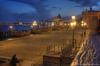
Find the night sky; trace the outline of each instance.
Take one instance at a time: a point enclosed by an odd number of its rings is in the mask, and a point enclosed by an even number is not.
[[[98,0],[0,0],[0,22],[9,22],[22,21],[27,22],[35,20],[47,19],[52,17],[55,16],[60,13],[63,17],[74,15],[79,15],[82,11],[85,8],[92,7],[96,10],[100,10],[100,1]]]

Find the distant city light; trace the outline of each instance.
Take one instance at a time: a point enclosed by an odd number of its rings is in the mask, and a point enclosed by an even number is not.
[[[72,16],[71,19],[72,17],[72,23],[71,21],[70,25],[73,29],[76,25],[76,19],[75,21],[76,17],[77,16]]]
[[[71,22],[70,25],[72,27],[76,26],[76,22]]]
[[[32,26],[37,26],[38,25],[37,22],[38,21],[34,21],[32,24]]]
[[[76,19],[76,16],[73,16],[71,17],[73,21],[74,20]]]
[[[10,29],[13,29],[13,26],[9,26]]]
[[[53,21],[51,24],[51,26],[54,26],[55,25]]]

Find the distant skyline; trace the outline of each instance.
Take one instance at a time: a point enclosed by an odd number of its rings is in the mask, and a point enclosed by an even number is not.
[[[79,0],[81,1],[73,0],[0,0],[0,22],[5,21],[3,22],[10,21],[31,21],[41,19],[39,20],[43,19],[47,19],[49,18],[57,15],[60,14],[64,17],[69,16],[75,15],[79,15],[83,10],[83,7],[93,6],[94,9],[100,10],[100,1],[96,0],[87,0],[89,1],[85,0]]]

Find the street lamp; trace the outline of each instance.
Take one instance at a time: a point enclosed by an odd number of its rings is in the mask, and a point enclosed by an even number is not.
[[[12,24],[10,27],[9,25],[9,29],[12,30],[13,28]]]
[[[86,24],[82,19],[81,25],[82,27],[86,27],[87,26],[87,22]]]
[[[81,26],[83,29],[83,36],[85,36],[86,32],[87,23],[82,20],[81,22]]]
[[[55,24],[54,23],[53,21],[51,24],[51,25],[53,28]]]
[[[75,21],[70,23],[71,28],[73,28],[74,29],[76,25],[76,22]]]
[[[76,20],[76,16],[72,16],[72,18],[71,16],[72,20]]]
[[[76,26],[76,17],[74,16],[72,16],[72,22],[70,24],[71,27],[73,32],[72,33],[72,39],[73,49],[74,47],[75,41],[74,36],[75,32],[74,34],[74,29]]]

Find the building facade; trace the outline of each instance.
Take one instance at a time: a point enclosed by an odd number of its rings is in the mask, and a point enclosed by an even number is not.
[[[89,10],[87,10],[82,13],[83,21],[87,23],[87,27],[90,29],[98,29],[96,30],[100,29],[100,11],[96,11],[91,9]],[[93,26],[90,26],[91,25]]]
[[[57,17],[56,15],[52,20],[53,25],[55,30],[62,30],[66,27],[67,23],[61,16],[59,13]]]

